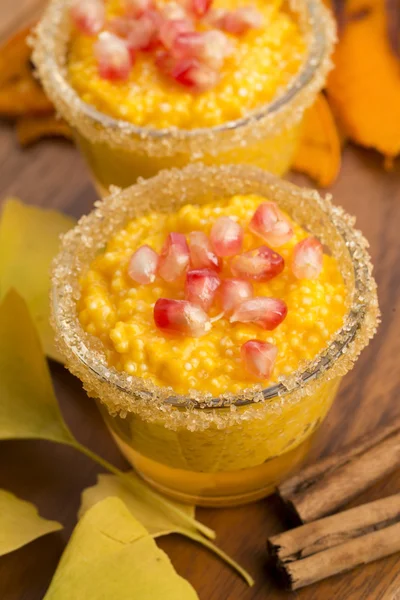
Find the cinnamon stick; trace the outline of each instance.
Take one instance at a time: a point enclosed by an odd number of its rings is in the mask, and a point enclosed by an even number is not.
[[[300,522],[307,523],[333,513],[380,479],[396,470],[400,465],[400,419],[396,419],[391,425],[379,429],[375,432],[364,436],[334,455],[321,460],[302,471],[279,486],[278,493],[281,498]]]
[[[374,561],[400,551],[400,493],[386,498],[366,504],[297,528],[272,537],[268,541],[268,550],[289,587],[294,590],[339,573],[345,572],[359,565]]]

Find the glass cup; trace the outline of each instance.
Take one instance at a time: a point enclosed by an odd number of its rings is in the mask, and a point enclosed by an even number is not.
[[[320,0],[291,0],[289,4],[299,23],[305,37],[307,48],[304,60],[297,74],[286,88],[279,90],[271,102],[256,109],[243,118],[210,128],[186,129],[156,129],[141,127],[103,114],[83,101],[69,83],[66,72],[70,26],[68,11],[69,3],[64,0],[51,0],[37,29],[34,47],[33,59],[43,86],[59,113],[72,127],[76,141],[90,168],[95,184],[103,196],[112,184],[124,188],[136,182],[138,177],[151,177],[162,169],[182,166],[192,162],[201,162],[207,164],[234,164],[239,163],[255,165],[281,175],[289,169],[299,140],[302,119],[305,109],[312,104],[317,94],[324,85],[327,73],[331,65],[330,57],[335,39],[335,26],[331,16]]]
[[[354,220],[315,191],[299,188],[255,167],[237,165],[216,167],[199,165],[162,172],[152,179],[144,180],[124,191],[116,190],[64,237],[61,250],[54,264],[52,295],[53,323],[59,348],[69,369],[81,379],[89,395],[97,399],[106,423],[123,453],[144,479],[157,489],[179,500],[209,506],[235,505],[255,500],[271,493],[277,484],[299,465],[307,453],[314,433],[327,414],[342,379],[375,332],[379,313],[376,292],[366,241],[354,227]],[[265,389],[257,384],[238,394],[227,393],[216,398],[195,389],[186,395],[175,395],[171,390],[109,367],[100,341],[82,330],[77,314],[77,302],[80,296],[79,279],[110,237],[124,226],[127,221],[151,211],[171,212],[184,205],[210,203],[213,199],[253,193],[276,202],[298,223],[320,239],[326,250],[338,260],[348,295],[347,311],[343,325],[314,359],[303,363],[298,371],[280,378],[278,383]]]

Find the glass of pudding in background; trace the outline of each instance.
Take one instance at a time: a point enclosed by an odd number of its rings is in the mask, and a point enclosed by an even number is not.
[[[107,198],[65,236],[54,267],[52,299],[53,321],[60,350],[70,371],[81,379],[89,395],[97,399],[106,423],[123,453],[144,479],[162,492],[183,501],[209,506],[239,505],[268,495],[305,457],[315,431],[326,416],[341,381],[375,332],[379,311],[367,244],[349,216],[312,190],[301,189],[255,167],[190,165],[183,169],[166,171]],[[183,278],[167,276],[175,257],[161,250],[169,234],[180,235],[170,247],[189,239],[191,261],[183,269],[199,267],[199,249],[201,261],[214,259],[204,236],[214,244],[222,222],[222,242],[227,219],[244,230],[243,244],[237,256],[219,259],[218,274],[222,281],[233,277],[250,280],[255,296],[275,297],[276,304],[248,318],[241,298],[237,304],[242,315],[220,307],[218,298],[207,314],[192,307],[188,319],[164,311],[161,298],[185,299]],[[268,237],[268,245],[253,232],[268,221],[251,220],[259,206],[279,206],[278,237]],[[299,244],[311,238],[319,249],[322,262],[312,275],[296,271]],[[272,276],[260,281],[251,256],[241,254],[262,246]],[[275,348],[264,363],[244,350],[255,338],[269,351]],[[159,251],[157,273],[138,284],[137,269],[149,265]],[[131,257],[145,245],[145,263]],[[269,372],[254,372],[271,359]],[[204,238],[197,250],[199,231]]]
[[[284,2],[257,0],[251,4],[261,17],[261,25],[238,35],[226,34],[234,48],[218,71],[220,81],[209,89],[197,91],[163,75],[157,68],[158,52],[136,52],[134,64],[126,81],[109,81],[100,76],[94,53],[97,35],[91,37],[78,32],[71,23],[69,3],[64,0],[51,0],[37,29],[33,57],[41,82],[60,114],[73,128],[77,143],[88,163],[97,187],[104,196],[110,185],[126,187],[136,182],[138,176],[151,177],[161,169],[182,166],[188,163],[223,164],[241,163],[255,165],[280,175],[289,169],[299,139],[302,117],[306,108],[310,106],[325,82],[335,37],[335,26],[329,13],[320,0],[309,0]],[[247,0],[216,0],[210,10],[248,8]],[[107,15],[111,21],[124,0],[106,0]],[[205,19],[196,20],[196,28],[204,28]],[[158,0],[162,10],[165,0]]]

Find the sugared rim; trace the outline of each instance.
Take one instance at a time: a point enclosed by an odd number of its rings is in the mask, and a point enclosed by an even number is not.
[[[98,397],[105,403],[112,414],[134,412],[150,418],[149,411],[161,410],[164,418],[187,420],[197,413],[208,413],[202,409],[232,408],[228,413],[235,420],[235,409],[244,405],[263,403],[269,410],[290,396],[291,400],[309,394],[313,386],[343,375],[352,367],[358,356],[375,332],[379,317],[376,288],[366,241],[358,230],[354,229],[354,220],[343,209],[332,205],[329,197],[321,197],[316,191],[300,188],[255,167],[236,165],[209,167],[202,165],[191,165],[181,170],[163,171],[150,180],[142,180],[124,191],[115,190],[111,196],[97,203],[95,210],[80,220],[76,227],[63,237],[61,250],[54,262],[52,296],[53,323],[60,351],[66,356],[67,365],[83,382],[90,395]],[[168,203],[175,198],[178,190],[183,204],[195,202],[195,198],[211,194],[218,196],[252,193],[263,195],[276,201],[300,223],[306,222],[311,232],[317,235],[339,261],[346,285],[351,292],[349,307],[344,324],[329,341],[325,349],[312,360],[303,363],[300,369],[288,376],[281,377],[278,384],[264,389],[259,385],[252,386],[238,394],[227,393],[215,398],[208,394],[194,390],[186,395],[176,395],[171,388],[157,386],[152,382],[128,375],[107,366],[105,355],[98,341],[82,330],[76,311],[76,303],[79,297],[79,277],[95,255],[113,233],[121,228],[127,220],[153,209],[166,210]],[[188,409],[192,416],[182,416],[186,411],[176,411],[177,407]]]
[[[245,117],[208,128],[184,129],[174,127],[159,129],[136,126],[130,122],[108,116],[82,100],[76,91],[68,82],[66,74],[66,50],[70,29],[66,15],[70,2],[63,0],[51,0],[37,28],[32,42],[34,47],[33,60],[44,88],[60,113],[72,126],[93,141],[106,143],[116,148],[133,147],[144,150],[151,155],[170,155],[179,152],[192,151],[198,155],[205,153],[215,154],[216,135],[218,135],[218,152],[245,143],[277,134],[284,128],[297,124],[304,111],[313,101],[317,92],[322,88],[331,65],[330,57],[336,37],[336,28],[332,16],[319,0],[290,0],[291,7],[298,15],[304,29],[309,48],[304,61],[297,74],[284,89],[280,90],[272,101],[250,112]],[[240,140],[237,133],[239,129]]]

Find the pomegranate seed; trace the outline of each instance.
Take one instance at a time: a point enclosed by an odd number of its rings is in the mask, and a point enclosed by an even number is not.
[[[105,10],[104,3],[100,0],[74,0],[70,10],[71,17],[76,27],[83,33],[89,35],[94,35],[100,32],[104,25],[105,19]]]
[[[201,307],[184,300],[174,300],[161,298],[155,303],[154,310],[154,319],[156,327],[165,332],[186,335],[192,337],[199,337],[208,332],[211,328],[211,324],[207,315]]]
[[[131,22],[127,37],[127,42],[131,50],[148,50],[153,48],[157,44],[158,38],[158,29],[160,21],[160,18],[158,13],[154,11],[148,11],[142,15],[136,20]]]
[[[188,32],[183,32],[177,35],[172,46],[171,51],[172,55],[177,58],[198,58],[203,50],[204,42],[204,34],[196,31],[186,31]]]
[[[196,270],[192,270],[187,273],[185,288],[185,299],[201,307],[204,311],[208,312],[212,305],[217,290],[221,282],[217,273],[210,269],[200,269]]]
[[[272,202],[268,202],[260,205],[255,212],[250,222],[249,226],[250,230],[271,245],[278,247],[288,242],[293,237],[293,230],[289,222],[284,216],[278,208],[276,204]]]
[[[148,284],[154,282],[158,266],[159,258],[158,254],[153,249],[147,245],[143,245],[132,256],[128,268],[128,275],[136,282],[142,284]]]
[[[209,10],[212,4],[213,0],[190,0],[190,6],[191,10],[197,17],[201,17],[205,15]]]
[[[209,67],[193,59],[183,59],[176,62],[170,76],[176,80],[176,82],[186,87],[190,88],[195,92],[204,92],[216,86],[219,81],[220,75],[215,71]]]
[[[169,20],[165,20],[161,23],[159,31],[159,39],[166,49],[171,49],[174,45],[176,39],[180,34],[193,31],[194,27],[192,21],[189,19],[173,19]]]
[[[278,352],[278,350],[276,346],[267,342],[263,342],[258,340],[249,340],[241,346],[241,357],[247,371],[252,375],[260,379],[268,379],[272,374],[275,364]]]
[[[98,40],[95,45],[95,53],[98,63],[99,73],[102,78],[112,81],[119,80],[126,80],[129,76],[133,61],[132,57],[126,42],[114,34],[104,30],[99,36]]]
[[[190,255],[191,259],[191,266],[195,269],[213,269],[219,271],[221,267],[220,260],[213,251],[209,239],[205,233],[194,231],[189,234]]]
[[[314,237],[308,237],[297,244],[294,248],[292,266],[292,271],[296,278],[301,279],[317,279],[322,270],[323,262],[323,248],[321,243]]]
[[[147,11],[153,8],[153,0],[125,0],[125,12],[128,17],[132,17],[136,18],[139,17]]]
[[[243,302],[253,297],[253,287],[250,282],[238,279],[226,279],[221,284],[219,292],[222,308],[225,314],[230,314]]]
[[[258,29],[262,27],[263,23],[263,16],[256,8],[249,6],[240,8],[234,11],[230,11],[222,9],[211,12],[208,21],[213,25],[231,34],[240,35],[252,29]]]
[[[167,238],[161,251],[158,270],[159,275],[167,282],[172,282],[180,278],[186,271],[189,265],[189,249],[184,235],[179,233],[170,233]]]
[[[219,257],[233,256],[241,251],[243,243],[243,228],[235,221],[229,217],[220,217],[214,224],[211,230],[210,239],[215,252]]]
[[[212,30],[204,33],[204,42],[200,59],[211,67],[219,69],[223,66],[225,59],[233,54],[235,47],[234,43],[223,33],[220,31]]]
[[[234,44],[230,41],[226,35],[219,31],[207,31],[205,32],[185,32],[177,36],[171,51],[174,56],[186,58],[193,58],[197,59],[208,66],[217,70],[221,68],[224,62],[225,58],[232,54],[234,49]]]
[[[211,89],[216,86],[219,80],[219,74],[205,65],[193,60],[194,61],[183,61],[175,66],[172,75],[177,82],[185,86],[190,88],[194,91],[203,92]]]
[[[257,325],[267,330],[272,330],[282,323],[287,314],[287,307],[284,301],[280,299],[267,297],[257,297],[245,301],[238,306],[234,311],[230,319],[231,322],[252,323]]]
[[[130,31],[133,21],[124,17],[115,17],[106,23],[106,29],[109,31],[122,38],[126,38]]]
[[[188,17],[187,13],[184,7],[176,2],[167,2],[162,8],[162,14],[165,19],[170,20],[183,20]]]
[[[254,280],[263,282],[268,281],[278,275],[283,271],[285,263],[282,256],[267,246],[262,246],[258,248],[233,257],[230,264],[231,272],[235,277]]]

